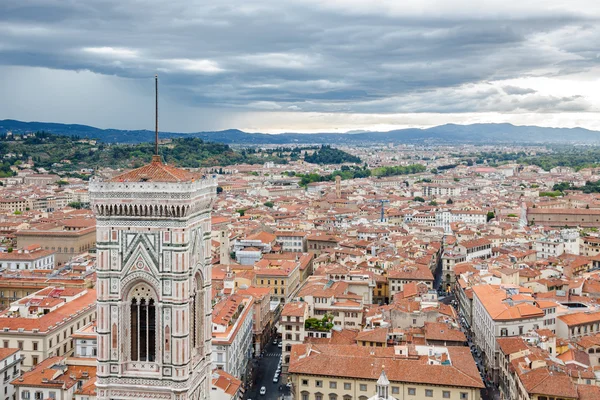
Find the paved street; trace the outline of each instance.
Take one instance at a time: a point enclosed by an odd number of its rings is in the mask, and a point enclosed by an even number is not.
[[[485,376],[485,371],[481,357],[479,353],[473,351],[474,345],[471,339],[470,334],[468,330],[462,323],[461,329],[467,337],[468,341],[468,345],[471,349],[472,354],[475,361],[478,369],[483,376]],[[481,400],[499,400],[500,396],[499,391],[494,385],[484,379],[484,383],[486,384],[486,388],[481,390]],[[455,298],[454,294],[446,297],[441,301],[446,304],[450,304]]]
[[[285,386],[285,382],[282,383],[280,379],[278,383],[272,382],[281,354],[281,349],[279,348],[271,342],[266,348],[262,358],[258,358],[258,370],[256,376],[256,381],[252,387],[245,392],[244,399],[261,400],[276,400],[280,399],[282,395],[286,394],[290,391]],[[264,396],[259,394],[260,389],[262,386],[266,386],[266,393]],[[279,390],[280,385],[283,386],[284,391]]]

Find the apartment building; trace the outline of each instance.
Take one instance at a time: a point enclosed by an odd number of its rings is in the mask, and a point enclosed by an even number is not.
[[[340,267],[328,271],[325,275],[328,281],[340,281],[347,284],[347,291],[357,295],[361,296],[364,304],[373,304],[373,293],[376,287],[376,280],[378,276],[374,276],[371,274]],[[381,277],[383,282],[385,278]]]
[[[319,232],[315,234],[309,235],[307,238],[307,246],[308,252],[314,253],[317,256],[321,254],[325,250],[336,247],[341,240],[342,239],[337,236]]]
[[[492,245],[489,240],[484,238],[479,239],[465,240],[460,242],[456,247],[458,252],[466,255],[466,260],[469,261],[476,259],[489,259],[492,255]]]
[[[48,224],[37,229],[30,229],[17,231],[15,235],[17,240],[17,245],[24,248],[36,244],[43,244],[45,250],[55,251],[55,258],[56,262],[59,266],[69,261],[72,257],[85,252],[95,247],[96,233],[95,220],[76,219],[78,220],[65,220],[59,224]]]
[[[505,287],[494,285],[479,285],[473,287],[473,304],[472,329],[474,342],[482,354],[482,358],[490,378],[497,382],[499,373],[497,338],[522,335],[528,331],[542,328],[555,329],[555,325],[548,325],[547,321],[554,322],[553,314],[547,314],[539,307],[531,296],[519,293],[519,287]]]
[[[364,347],[350,345],[301,344],[292,347],[289,370],[289,378],[292,383],[294,397],[301,400],[324,399],[366,400],[381,397],[378,395],[373,397],[372,393],[378,393],[378,386],[384,385],[389,387],[389,394],[396,399],[449,399],[479,400],[481,390],[484,386],[468,348],[464,347],[407,346],[383,347]]]
[[[14,379],[18,378],[21,374],[21,362],[22,362],[20,350],[17,348],[0,348],[0,398],[7,400],[15,399],[15,388],[10,382]]]
[[[20,377],[11,382],[15,388],[17,399],[28,400],[61,399],[74,399],[77,391],[82,388],[85,383],[96,379],[96,365],[77,363],[69,364],[64,357],[54,356],[42,361],[31,370],[26,372]]]
[[[306,283],[298,292],[295,299],[300,299],[308,305],[309,318],[322,318],[326,315],[333,316],[333,325],[345,329],[359,329],[362,324],[363,315],[365,303],[364,296],[350,291],[351,283],[344,281],[336,281],[325,279],[314,279]]]
[[[255,264],[254,271],[256,278],[256,286],[262,288],[271,288],[271,299],[283,303],[287,302],[298,288],[300,284],[300,262],[293,260],[279,260],[263,259]]]
[[[309,309],[308,304],[302,301],[296,301],[285,304],[281,313],[280,325],[282,334],[282,344],[283,372],[287,371],[292,345],[297,344],[301,344],[304,342],[305,334],[305,322],[309,317]]]
[[[423,264],[412,264],[390,270],[388,270],[387,276],[388,280],[389,292],[390,297],[393,297],[395,294],[404,291],[404,285],[409,283],[422,284],[426,285],[428,289],[433,289],[434,278],[432,273],[428,266]]]
[[[600,238],[591,236],[586,236],[581,239],[581,252],[580,254],[585,256],[592,257],[600,255]]]
[[[556,320],[556,332],[558,337],[565,339],[575,339],[584,336],[592,335],[600,333],[600,312],[579,312],[570,314],[558,316]]]
[[[49,250],[45,250],[38,244],[34,244],[29,246],[9,252],[4,253],[0,253],[0,269],[17,270],[50,270],[54,269],[55,263],[55,251]]]
[[[244,381],[248,378],[248,363],[252,359],[253,349],[253,300],[238,294],[234,294],[215,305],[212,314],[212,363],[218,369],[222,369],[235,377]]]
[[[459,263],[466,262],[466,254],[465,254],[451,250],[445,250],[443,253],[441,258],[442,262],[442,278],[445,285],[450,286],[454,285],[456,276],[454,272],[454,266]]]
[[[19,348],[23,357],[22,366],[25,370],[34,366],[49,357],[68,355],[73,352],[73,344],[71,336],[79,329],[96,319],[96,291],[92,289],[75,289],[48,287],[10,304],[10,308],[0,314],[0,343],[3,348]]]
[[[271,292],[271,288],[264,288],[250,287],[245,289],[241,289],[236,292],[238,294],[245,297],[251,297],[253,304],[253,332],[254,354],[259,354],[264,349],[271,339],[270,333],[273,325],[273,313],[270,308]]]
[[[527,342],[527,338],[514,337],[516,338],[499,338],[498,342],[501,371],[500,388],[501,398],[508,399],[533,400],[594,400],[600,398],[600,389],[592,371],[586,370],[579,361],[573,359],[571,366],[554,357],[544,348]],[[577,365],[576,369],[572,369],[573,365]]]
[[[96,321],[88,324],[78,330],[72,335],[72,339],[74,343],[74,356],[80,358],[91,358],[95,359],[97,355],[97,342]]]
[[[465,189],[461,186],[456,185],[432,184],[428,184],[424,184],[422,189],[423,193],[423,196],[428,197],[433,197],[440,196],[442,197],[449,196],[451,197],[460,195]]]
[[[467,210],[441,210],[435,212],[435,227],[442,227],[446,233],[452,233],[451,224],[458,222],[460,222],[477,225],[485,224],[487,221],[487,214],[485,211]]]
[[[276,242],[281,245],[281,250],[285,252],[306,252],[306,240],[307,234],[304,232],[284,231],[280,231],[275,233],[276,238]]]
[[[49,277],[48,274],[37,272],[34,274],[27,272],[17,272],[5,271],[0,274],[0,310],[8,307],[11,303],[49,286],[82,289],[91,286],[91,282],[87,279],[80,276],[65,276]]]

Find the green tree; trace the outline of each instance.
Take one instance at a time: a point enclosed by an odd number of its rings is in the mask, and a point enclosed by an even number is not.
[[[495,213],[493,211],[489,211],[487,214],[487,219],[488,223],[491,219],[495,218]]]
[[[273,208],[274,204],[272,201],[268,201],[264,203],[264,206],[271,208]]]
[[[413,201],[418,202],[425,202],[425,199],[423,197],[417,196],[415,197],[414,197]]]
[[[435,201],[433,200],[429,202],[429,205],[433,206],[437,206],[439,204]]]
[[[451,205],[455,203],[453,201],[450,197],[446,202],[447,205]]]

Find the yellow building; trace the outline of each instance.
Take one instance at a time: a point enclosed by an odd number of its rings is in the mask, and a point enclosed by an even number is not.
[[[49,357],[68,355],[72,353],[73,347],[71,336],[74,332],[90,322],[96,320],[96,291],[92,289],[85,289],[48,287],[29,296],[11,304],[9,309],[0,314],[0,345],[5,348],[19,348],[23,356],[22,369],[27,370]]]
[[[298,288],[300,283],[300,263],[296,261],[286,260],[270,260],[264,259],[256,263],[254,271],[256,275],[255,287],[268,287],[272,288],[271,297],[272,300],[278,300],[282,303],[286,303]]]
[[[68,277],[50,278],[45,274],[38,272],[34,274],[25,271],[21,271],[17,274],[0,274],[0,309],[6,308],[13,302],[49,286],[63,287],[68,288],[78,288],[83,289],[90,286],[92,282],[84,278],[72,278]]]
[[[449,347],[415,346],[410,349],[406,346],[397,346],[393,348],[361,347],[350,345],[335,345],[301,344],[292,346],[289,370],[289,378],[292,384],[295,397],[300,400],[368,400],[378,393],[378,380],[384,370],[389,380],[390,396],[399,399],[423,400],[434,399],[480,400],[480,391],[484,386],[475,363],[467,347]]]
[[[44,249],[49,250],[56,251],[55,258],[56,262],[59,266],[67,262],[73,257],[79,254],[86,252],[95,246],[96,238],[96,229],[94,220],[75,219],[73,220],[65,220],[59,224],[45,226],[40,229],[31,229],[18,231],[16,235],[18,247],[26,247],[35,244],[40,244]]]

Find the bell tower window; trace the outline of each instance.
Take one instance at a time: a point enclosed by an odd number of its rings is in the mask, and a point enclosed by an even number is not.
[[[204,316],[203,312],[204,308],[204,293],[202,289],[202,281],[200,276],[196,276],[194,280],[194,291],[190,300],[190,332],[192,348],[198,350],[201,354],[204,340],[203,330],[204,322]]]
[[[130,357],[131,361],[140,361],[153,362],[156,358],[156,306],[153,291],[144,284],[135,287],[132,291],[130,303],[130,316],[131,338]]]

